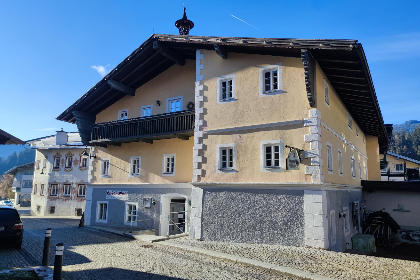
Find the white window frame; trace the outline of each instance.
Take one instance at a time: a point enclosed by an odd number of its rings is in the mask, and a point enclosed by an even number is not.
[[[236,79],[235,74],[230,74],[232,75],[228,75],[220,77],[217,78],[217,104],[221,104],[228,103],[234,101],[236,101]],[[222,97],[222,82],[228,81],[231,80],[232,82],[232,97],[224,99],[220,98]]]
[[[132,223],[128,221],[128,206],[130,205],[134,205],[136,207],[136,211],[135,215],[139,215],[138,214],[139,210],[138,203],[134,202],[125,202],[125,206],[124,223],[126,225],[130,225],[137,226],[137,222],[138,218],[137,216],[135,217],[135,221],[132,222]]]
[[[153,104],[150,105],[142,106],[141,105],[141,110],[140,114],[141,112],[141,117],[148,117],[144,115],[144,109],[150,109],[150,116],[154,115],[153,114]]]
[[[331,244],[330,245],[332,246],[336,244],[337,228],[337,220],[335,214],[335,210],[331,210],[330,213],[329,225],[331,237],[330,240]]]
[[[60,169],[60,165],[61,157],[54,157],[53,166],[53,170],[55,170]],[[55,164],[58,163],[58,165]]]
[[[88,158],[85,158],[81,157],[80,161],[79,168],[87,168],[88,166]],[[83,165],[83,162],[87,163],[85,164],[87,165]]]
[[[352,116],[348,113],[347,114],[347,125],[350,130],[353,131],[353,120]]]
[[[103,158],[105,159],[101,159],[101,161],[100,168],[101,168],[100,172],[100,176],[103,177],[110,177],[110,168],[111,164],[110,163],[110,159],[108,158]],[[104,172],[104,168],[105,162],[108,162],[108,174],[105,174]]]
[[[280,139],[276,140],[272,140],[260,141],[260,172],[283,172],[284,170],[284,150],[283,141]],[[272,146],[275,145],[279,145],[279,167],[266,167],[265,148],[267,146]]]
[[[37,184],[34,184],[34,195],[38,194],[37,193]]]
[[[50,187],[50,196],[58,196],[58,184],[51,184]],[[54,192],[52,191],[55,190]]]
[[[87,188],[86,184],[79,184],[77,190],[77,196],[80,197],[86,197],[86,192]],[[83,188],[84,188],[84,195],[82,191],[82,196],[80,193],[80,189]]]
[[[281,62],[276,64],[267,66],[259,68],[259,96],[261,97],[279,94],[283,93],[282,88],[282,66]],[[264,76],[265,72],[269,71],[273,71],[271,70],[277,70],[278,72],[278,82],[277,80],[278,89],[267,92],[265,92],[265,87]]]
[[[356,132],[356,137],[360,136],[359,135],[359,131],[357,123],[355,126]]]
[[[175,176],[176,166],[176,154],[174,153],[172,154],[163,154],[162,159],[162,176]],[[169,173],[165,172],[166,170],[166,160],[167,158],[171,158],[173,157],[174,159],[174,165],[173,172]]]
[[[40,195],[43,196],[44,196],[45,186],[45,184],[41,184]]]
[[[229,173],[236,172],[236,144],[234,143],[230,143],[232,144],[221,144],[217,145],[216,160],[216,173],[222,174],[225,173]],[[221,150],[224,149],[229,149],[227,148],[231,148],[233,149],[232,154],[233,157],[232,168],[221,168],[221,159],[222,161]]]
[[[357,176],[356,171],[356,167],[355,163],[356,163],[354,156],[351,156],[351,174],[353,179],[355,179]]]
[[[166,113],[171,113],[170,110],[170,103],[171,101],[180,99],[181,100],[180,102],[181,104],[180,111],[175,111],[178,112],[183,111],[183,96],[179,96],[175,97],[167,98],[166,103]]]
[[[343,166],[343,154],[341,149],[338,149],[338,158],[339,174],[341,176],[343,176],[343,172],[344,174],[343,169],[344,171]]]
[[[344,208],[343,206],[343,211],[345,214],[343,228],[345,236],[345,237],[349,235],[351,231],[350,217],[350,213],[349,208],[350,207],[346,206]],[[347,228],[346,226],[347,224]]]
[[[404,164],[402,163],[399,163],[395,164],[395,170],[396,172],[400,172],[404,171]],[[401,170],[398,169],[397,166],[401,166]]]
[[[129,117],[129,110],[127,109],[120,109],[122,110],[118,110],[118,114],[117,119],[118,121],[127,120]],[[126,112],[126,118],[122,118],[120,117],[123,112]]]
[[[43,159],[43,168],[45,168],[46,170],[47,166],[47,159]]]
[[[36,163],[36,170],[39,170],[40,168],[40,160],[37,160]]]
[[[331,143],[327,142],[326,141],[327,150],[326,148],[327,154],[327,168],[328,174],[333,174],[334,167],[333,164],[333,148]]]
[[[329,87],[328,83],[324,80],[324,102],[327,107],[330,108],[330,100]],[[327,99],[328,101],[328,102],[326,101]]]
[[[107,223],[108,218],[109,208],[108,201],[97,201],[96,214],[96,219],[95,221],[99,223]],[[100,205],[102,204],[106,204],[106,219],[99,219],[100,209]]]
[[[64,184],[63,187],[63,196],[67,197],[71,196],[71,184]],[[68,195],[66,192],[66,187],[68,187]]]
[[[364,179],[362,177],[362,166],[360,160],[359,163],[359,172],[360,174],[359,175],[360,179]]]
[[[140,177],[141,171],[141,156],[133,156],[129,158],[129,177]],[[137,159],[139,161],[138,172],[139,173],[134,173],[133,166],[133,161]]]

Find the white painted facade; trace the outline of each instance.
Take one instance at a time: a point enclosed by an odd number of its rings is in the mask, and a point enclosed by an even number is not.
[[[19,166],[16,166],[5,172],[5,174],[9,174],[14,176],[12,190],[15,194],[15,205],[19,205],[23,207],[30,206],[31,197],[32,189],[32,184],[34,169],[34,162],[30,162]]]
[[[82,155],[86,147],[80,143],[80,137],[78,133],[66,133],[61,131],[57,133],[58,137],[54,136],[34,140],[30,141],[31,147],[36,149],[35,164],[35,169],[33,179],[33,185],[31,209],[31,215],[38,216],[77,216],[82,214],[85,210],[86,198],[86,192],[88,180],[88,176],[89,160],[82,159]]]

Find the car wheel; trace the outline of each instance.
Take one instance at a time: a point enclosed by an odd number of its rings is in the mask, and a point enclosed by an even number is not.
[[[22,243],[22,239],[21,239],[15,243],[14,246],[16,249],[21,249]]]

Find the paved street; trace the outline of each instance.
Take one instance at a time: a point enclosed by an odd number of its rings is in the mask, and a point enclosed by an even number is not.
[[[266,270],[213,258],[196,253],[157,244],[152,244],[130,239],[120,236],[87,228],[78,228],[79,220],[73,219],[23,217],[25,232],[22,250],[18,251],[7,246],[0,246],[0,270],[29,265],[41,265],[44,234],[46,228],[51,227],[52,231],[51,248],[49,264],[52,267],[54,260],[54,244],[61,242],[65,244],[63,275],[65,279],[184,279],[302,279]]]

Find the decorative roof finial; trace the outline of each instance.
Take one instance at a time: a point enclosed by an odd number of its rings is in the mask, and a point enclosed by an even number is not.
[[[189,35],[189,31],[194,27],[194,23],[191,21],[187,19],[186,10],[185,5],[184,8],[184,13],[182,19],[180,19],[175,22],[175,26],[179,29],[179,34],[182,35]]]

